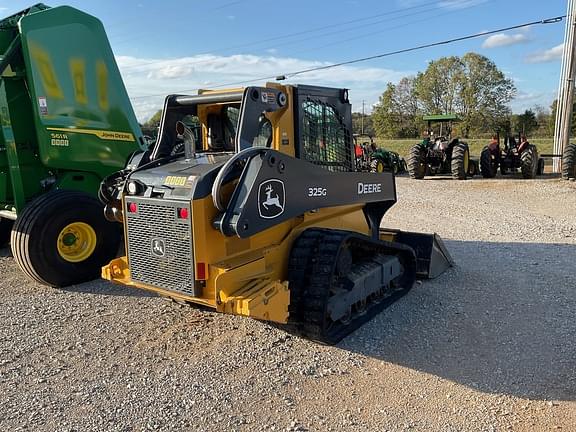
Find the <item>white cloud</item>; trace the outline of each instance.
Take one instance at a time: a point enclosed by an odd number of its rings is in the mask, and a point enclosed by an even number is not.
[[[199,55],[191,57],[165,60],[124,56],[116,56],[118,64],[129,93],[133,100],[133,106],[140,121],[146,120],[156,111],[161,108],[163,100],[166,95],[185,91],[194,94],[197,88],[209,88],[228,83],[251,80],[261,77],[273,77],[291,72],[322,66],[330,63],[274,56],[236,55],[229,56]],[[337,68],[312,72],[295,77],[287,82],[323,85],[335,87],[345,87],[351,89],[350,94],[354,109],[361,105],[363,99],[368,107],[377,101],[379,96],[385,89],[387,82],[398,82],[403,76],[412,75],[414,71],[397,71],[378,67],[360,66],[342,66]],[[249,85],[262,85],[264,80]],[[148,95],[159,95],[151,97],[140,97]]]
[[[564,44],[560,44],[550,49],[529,54],[526,58],[526,62],[531,63],[542,63],[555,61],[561,59],[563,54]]]
[[[461,9],[470,8],[480,4],[487,2],[491,0],[443,0],[438,2],[437,6],[444,9],[454,10]],[[424,6],[428,4],[421,0],[396,0],[400,7],[405,8],[411,8],[417,6]]]
[[[544,92],[527,90],[529,91],[519,91],[515,98],[510,103],[511,108],[513,113],[521,113],[528,109],[533,109],[537,105],[545,107],[549,107],[557,96],[555,91]]]
[[[483,43],[481,48],[491,48],[514,45],[527,42],[530,39],[524,34],[520,33],[514,34],[509,34],[499,33],[489,36]]]
[[[462,9],[472,7],[486,2],[490,0],[444,0],[439,3],[439,6],[448,9]]]

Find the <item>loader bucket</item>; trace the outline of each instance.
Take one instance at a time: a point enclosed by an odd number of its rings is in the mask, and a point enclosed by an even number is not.
[[[394,230],[380,229],[380,238],[383,240],[390,240],[404,244],[411,247],[415,251],[417,259],[417,277],[431,279],[435,278],[441,274],[454,264],[453,260],[442,240],[436,233],[430,234]]]

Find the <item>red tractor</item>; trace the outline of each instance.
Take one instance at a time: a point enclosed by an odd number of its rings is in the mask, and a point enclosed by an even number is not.
[[[512,136],[506,136],[504,140],[504,147],[500,147],[500,139],[498,135],[494,135],[489,145],[485,146],[481,153],[480,162],[480,167],[481,173],[484,178],[491,178],[495,177],[499,168],[502,175],[519,171],[525,179],[533,179],[538,175],[543,174],[544,160],[539,158],[537,147],[529,143],[525,135],[519,135],[518,141]]]

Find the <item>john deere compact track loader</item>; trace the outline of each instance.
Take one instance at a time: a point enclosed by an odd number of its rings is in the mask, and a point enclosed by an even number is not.
[[[63,6],[54,8],[38,4],[0,21],[0,248],[10,242],[14,258],[27,275],[42,283],[55,286],[64,286],[99,277],[101,267],[115,256],[121,240],[121,229],[103,218],[101,205],[97,198],[98,185],[104,177],[124,167],[132,153],[143,148],[144,142],[102,25],[97,19],[73,8]]]
[[[451,264],[450,256],[437,236],[380,229],[381,218],[397,199],[393,173],[355,172],[350,107],[347,90],[318,87],[270,85],[218,92],[206,91],[196,96],[177,95],[166,98],[159,138],[153,150],[135,157],[127,169],[112,176],[102,184],[101,198],[106,202],[107,217],[124,223],[127,256],[116,259],[103,268],[103,277],[117,283],[147,289],[180,301],[201,304],[223,312],[291,325],[309,338],[334,344],[411,289],[417,276],[436,277]],[[201,124],[201,137],[197,141],[190,125]]]

